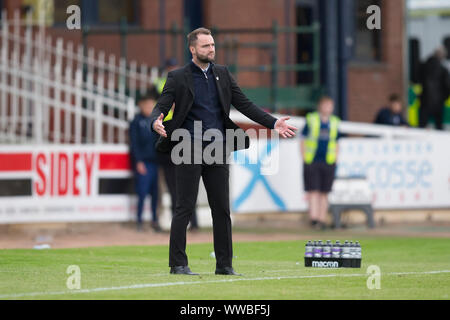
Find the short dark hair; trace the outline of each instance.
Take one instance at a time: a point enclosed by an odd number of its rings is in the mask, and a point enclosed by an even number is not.
[[[165,65],[166,68],[171,67],[177,66],[178,64],[178,62],[176,58],[170,58],[166,60]]]
[[[390,94],[389,98],[389,102],[400,102],[401,100],[399,95],[395,93],[391,93],[393,94]]]
[[[327,95],[324,95],[320,97],[318,102],[318,106],[319,106],[324,102],[330,102],[334,103],[334,101],[331,97]]]
[[[210,30],[202,27],[192,31],[192,32],[187,35],[188,45],[189,47],[194,45],[198,38],[198,36],[199,34],[210,35],[212,34]]]
[[[148,100],[152,100],[156,101],[159,99],[160,95],[157,90],[156,87],[152,86],[147,90],[145,94],[141,95],[138,100],[138,104],[144,101]]]

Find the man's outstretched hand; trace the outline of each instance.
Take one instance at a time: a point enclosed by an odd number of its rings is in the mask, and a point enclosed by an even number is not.
[[[274,129],[284,138],[290,138],[295,136],[295,131],[298,130],[296,127],[292,126],[287,124],[286,121],[290,120],[290,117],[285,117],[280,119],[279,119],[276,121]]]
[[[164,115],[162,112],[161,114],[158,118],[158,119],[154,121],[153,126],[153,130],[159,134],[159,135],[164,137],[167,138],[167,134],[165,130],[165,128],[163,124]]]

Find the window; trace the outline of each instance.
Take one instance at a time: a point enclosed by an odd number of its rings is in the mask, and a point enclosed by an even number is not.
[[[381,30],[376,30],[378,29],[371,30],[367,28],[367,20],[370,16],[367,12],[367,8],[372,5],[376,5],[381,7],[381,0],[357,0],[355,3],[356,18],[355,25],[355,45],[354,60],[361,62],[377,62],[381,61]]]
[[[314,35],[311,33],[297,33],[297,64],[314,64]],[[302,4],[297,6],[296,11],[296,22],[297,26],[312,26],[314,21],[316,8],[311,5],[306,4]],[[314,79],[314,73],[311,71],[297,71],[297,84],[311,84]]]
[[[419,83],[420,79],[420,65],[421,67],[420,58],[420,43],[419,39],[415,38],[410,38],[409,41],[409,67],[410,81],[413,83]]]

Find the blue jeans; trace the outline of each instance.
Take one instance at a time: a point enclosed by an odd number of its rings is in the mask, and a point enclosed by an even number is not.
[[[135,187],[138,198],[137,213],[137,221],[140,225],[142,222],[142,214],[146,197],[149,195],[151,196],[151,205],[152,219],[154,223],[158,221],[157,215],[158,193],[158,165],[155,163],[147,161],[144,161],[147,171],[146,175],[142,175],[137,172],[135,167],[134,175],[135,173]]]

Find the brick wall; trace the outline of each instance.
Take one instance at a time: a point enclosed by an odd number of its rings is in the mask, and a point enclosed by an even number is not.
[[[382,105],[386,104],[387,97],[392,91],[402,95],[404,91],[403,76],[403,38],[405,33],[404,24],[403,0],[389,1],[383,0],[382,15],[382,63],[374,65],[350,65],[348,71],[348,100],[349,120],[354,121],[371,122]],[[270,28],[275,20],[281,26],[287,25],[289,20],[291,26],[295,26],[295,0],[207,0],[204,7],[206,27],[230,28]],[[135,60],[139,63],[145,63],[152,66],[160,64],[159,36],[154,35],[138,36],[129,36],[128,43],[128,60]],[[140,16],[141,26],[147,28],[159,28],[159,0],[139,0],[138,5],[138,12]],[[260,49],[239,49],[238,61],[239,65],[265,65],[270,64],[270,53]],[[88,45],[98,50],[102,50],[109,54],[120,55],[120,41],[118,35],[111,36],[93,36],[89,38]],[[171,27],[175,22],[180,27],[183,23],[183,0],[166,0],[166,28]],[[264,86],[270,86],[270,73],[245,72],[239,74],[237,80],[242,87]],[[286,61],[287,36],[280,36],[279,40],[278,63],[295,63],[295,56],[296,44],[295,36],[290,38],[290,47],[291,61]],[[81,31],[70,31],[65,28],[49,28],[49,34],[55,39],[60,36],[77,44],[81,44]],[[255,34],[251,35],[241,34],[232,35],[241,43],[249,42],[272,41],[272,35]],[[5,0],[5,6],[11,13],[13,9],[20,7],[21,0]],[[292,83],[292,73],[290,78],[283,73],[279,73],[279,85],[283,86]],[[184,53],[181,49],[183,39],[178,36],[177,43],[179,51],[176,57],[182,62]],[[171,38],[166,36],[166,56],[170,57],[172,43]],[[225,63],[224,52],[218,49],[218,63]],[[215,40],[220,43],[231,35],[221,35]],[[287,18],[285,6],[290,8]]]
[[[152,66],[160,64],[160,52],[159,47],[160,41],[158,35],[129,35],[127,42],[127,52],[128,60],[134,60],[139,63],[145,63]],[[155,29],[160,27],[159,14],[159,0],[141,0],[137,2],[137,13],[141,22],[140,26],[144,28],[150,28]],[[94,48],[96,52],[103,51],[108,55],[112,54],[120,56],[120,37],[117,35],[93,35],[88,37],[88,46]],[[166,12],[165,28],[170,28],[175,22],[180,27],[183,22],[183,3],[179,0],[165,0]],[[56,38],[61,37],[66,41],[71,41],[76,46],[82,43],[82,35],[80,31],[76,30],[69,30],[64,26],[59,27],[52,27],[47,29],[47,34],[52,37],[53,44]],[[22,0],[5,0],[5,6],[10,17],[15,10],[21,7]],[[169,36],[166,36],[166,57],[171,56],[171,40]],[[178,48],[182,45],[180,35],[178,43]],[[182,59],[181,50],[177,57],[178,59]]]
[[[238,0],[208,0],[205,7],[206,25],[212,27],[225,28],[229,29],[246,28],[254,29],[261,28],[271,28],[275,20],[279,26],[287,26],[287,21],[285,14],[285,8],[286,2],[291,7],[289,20],[292,27],[295,23],[295,1],[273,0],[248,0],[244,1]],[[251,48],[243,48],[239,49],[238,60],[238,64],[246,66],[266,65],[271,63],[270,51],[266,50]],[[238,74],[238,81],[241,86],[270,86],[270,72],[243,72]],[[268,42],[274,40],[271,34],[231,34],[217,37],[216,41],[224,41],[226,37],[235,39],[241,43],[250,42]],[[286,46],[287,36],[281,35],[279,39],[278,63],[286,63]],[[279,73],[279,85],[286,85],[284,73]],[[291,48],[293,58],[295,51],[295,38],[291,37]],[[223,52],[218,50],[218,62],[223,64]]]
[[[381,63],[374,65],[364,65],[358,64],[350,65],[348,75],[348,115],[350,121],[367,122],[372,122],[381,107],[387,105],[388,97],[390,93],[397,93],[402,97],[405,90],[403,80],[404,73],[403,62],[403,57],[405,48],[403,47],[404,27],[404,23],[403,0],[393,1],[384,0],[382,3],[382,59]]]

